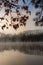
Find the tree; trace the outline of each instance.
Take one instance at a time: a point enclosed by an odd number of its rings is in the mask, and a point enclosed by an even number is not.
[[[36,20],[35,25],[37,25],[38,26],[40,22],[40,26],[43,26],[43,0],[31,0],[31,3],[35,6],[36,10],[38,8],[42,10],[36,12],[36,16],[39,16],[35,18],[34,19],[35,22]]]
[[[21,26],[26,26],[26,22],[29,18],[29,14],[28,16],[24,14],[23,16],[20,12],[22,10],[23,10],[27,13],[26,14],[30,13],[31,15],[31,11],[29,11],[29,7],[30,6],[26,5],[26,0],[22,0],[23,4],[24,5],[20,5],[17,3],[21,0],[0,0],[0,12],[4,6],[5,12],[5,13],[3,17],[0,17],[1,22],[2,20],[6,20],[8,22],[5,24],[1,27],[3,31],[5,27],[7,30],[9,27],[10,26],[14,28],[16,30]],[[10,13],[11,20],[10,24],[8,24],[9,22],[10,21],[6,18],[4,17],[9,16]],[[17,17],[12,16],[12,12],[17,14]],[[15,11],[13,11],[14,8]],[[27,1],[28,3],[28,0]]]

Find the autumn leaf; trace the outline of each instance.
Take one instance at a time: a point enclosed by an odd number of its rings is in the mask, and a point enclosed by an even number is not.
[[[7,27],[6,27],[7,29],[9,28]]]
[[[0,3],[0,7],[2,4],[3,3]]]
[[[13,25],[14,30],[15,29],[19,28],[19,24],[14,24],[16,25]]]
[[[16,9],[16,13],[19,13],[19,11],[20,10]]]
[[[9,7],[9,5],[6,1],[4,4],[5,7]]]
[[[8,15],[9,13],[9,9],[5,9],[5,13],[7,14],[4,15]]]
[[[23,23],[24,26],[26,26],[26,23]]]
[[[20,26],[23,26],[22,22],[21,24],[20,22]]]
[[[23,3],[25,3],[25,0],[23,0]]]
[[[3,31],[6,26],[5,23],[1,28],[2,28]]]
[[[23,6],[22,9],[27,10],[28,10],[28,6]]]
[[[26,16],[26,19],[29,19],[29,16]]]
[[[9,26],[12,26],[12,24],[9,24]]]
[[[2,18],[0,18],[2,20],[4,20],[3,16]]]
[[[13,22],[17,21],[16,20],[16,18],[13,18]]]

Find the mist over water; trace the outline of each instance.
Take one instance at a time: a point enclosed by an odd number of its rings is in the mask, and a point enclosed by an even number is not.
[[[13,43],[13,42],[5,42],[5,43],[4,42],[2,43],[2,42],[0,43],[0,65],[43,65],[43,54],[42,54],[43,52],[42,51],[40,51],[40,49],[39,50],[37,49],[32,50],[32,49],[29,49],[29,46],[31,44],[33,45],[33,43],[30,42],[30,43],[28,42],[26,43],[26,42],[15,42]],[[38,54],[35,53],[37,51]],[[41,53],[42,55],[39,54]],[[36,42],[35,44],[37,44]],[[39,43],[39,45],[41,44]],[[41,43],[42,46],[42,43]],[[42,49],[42,48],[41,49]],[[38,50],[38,51],[37,50]],[[30,52],[29,52],[30,51]],[[40,52],[39,51],[40,51]],[[28,53],[29,52],[29,53]],[[35,54],[34,53],[35,53]],[[36,55],[35,55],[36,54]]]

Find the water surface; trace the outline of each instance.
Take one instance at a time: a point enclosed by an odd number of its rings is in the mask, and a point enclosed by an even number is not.
[[[17,51],[11,50],[7,51],[9,50],[2,52],[0,52],[0,65],[43,65],[43,56],[31,55],[22,53],[16,50]]]
[[[29,42],[31,43],[27,42],[7,42],[3,43],[5,42],[2,43],[1,41],[0,46],[0,65],[43,65],[43,47],[43,43],[39,42],[41,43],[35,42],[36,43]],[[33,43],[34,45],[36,48],[33,48]],[[37,43],[38,45],[39,48],[37,48]],[[40,55],[41,53],[42,55]],[[39,45],[40,45],[40,46],[39,47]],[[42,48],[41,49],[41,47],[42,47]],[[36,53],[37,53],[37,54],[36,55]]]

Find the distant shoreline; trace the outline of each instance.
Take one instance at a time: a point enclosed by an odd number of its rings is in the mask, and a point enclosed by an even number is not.
[[[43,33],[39,33],[41,34],[25,34],[13,35],[14,36],[8,35],[4,35],[3,37],[3,34],[0,38],[0,42],[43,42]]]
[[[2,43],[1,41],[0,46],[0,52],[4,51],[5,50],[17,50],[23,53],[33,55],[38,55],[43,56],[43,42],[4,42]]]

